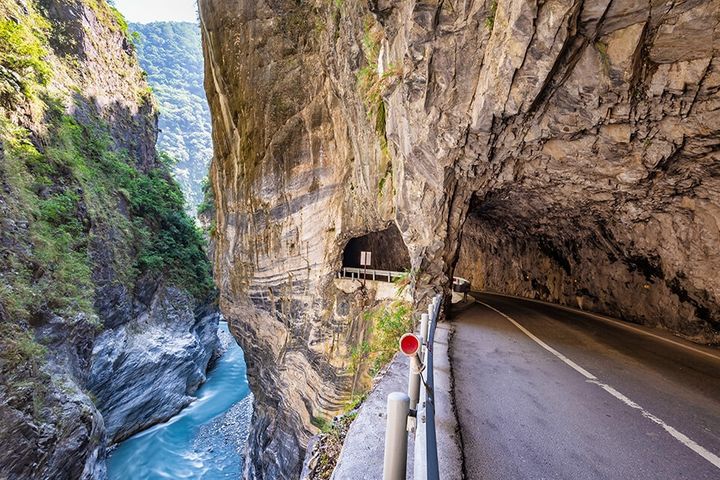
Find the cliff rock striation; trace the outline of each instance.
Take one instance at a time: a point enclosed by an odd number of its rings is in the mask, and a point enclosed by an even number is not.
[[[0,289],[0,478],[69,479],[105,478],[105,447],[143,428],[168,418],[188,403],[201,381],[215,345],[218,316],[213,299],[213,287],[201,235],[185,212],[181,191],[168,174],[168,166],[156,155],[157,109],[138,63],[122,16],[102,0],[0,0]]]
[[[334,412],[350,389],[346,367],[352,347],[359,343],[357,312],[368,305],[364,299],[339,292],[332,283],[349,239],[396,224],[410,255],[417,303],[433,288],[445,288],[453,272],[472,279],[474,286],[574,305],[665,328],[701,342],[717,343],[720,337],[719,229],[720,9],[719,1],[522,1],[244,1],[199,0],[206,62],[206,88],[212,113],[215,155],[210,174],[216,205],[214,259],[223,310],[246,351],[256,406],[248,467],[248,478],[293,478],[299,470],[298,454],[313,430],[313,417]]]

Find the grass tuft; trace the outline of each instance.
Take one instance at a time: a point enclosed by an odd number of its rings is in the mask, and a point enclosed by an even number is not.
[[[497,0],[491,0],[489,8],[488,13],[485,19],[485,25],[491,33],[493,29],[498,5]]]

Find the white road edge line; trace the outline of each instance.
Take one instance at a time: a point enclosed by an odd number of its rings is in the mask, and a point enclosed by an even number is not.
[[[609,385],[598,381],[597,377],[580,366],[541,340],[509,316],[497,309],[481,301],[476,302],[494,311],[502,316],[514,325],[522,332],[538,344],[585,377],[587,382],[594,384],[598,386],[631,408],[639,410],[644,417],[659,425],[674,438],[717,468],[720,469],[720,457],[706,449],[656,416],[646,410],[641,406]]]
[[[573,313],[580,314],[592,317],[644,335],[650,336],[659,340],[675,345],[702,355],[707,356],[715,360],[720,360],[720,356],[715,355],[709,352],[701,350],[679,342],[644,330],[623,322],[607,317],[583,310],[553,303],[535,299],[487,291],[482,293],[500,296],[508,298],[523,300],[553,307]]]

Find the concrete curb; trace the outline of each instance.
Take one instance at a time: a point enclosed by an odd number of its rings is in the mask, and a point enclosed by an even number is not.
[[[446,480],[463,480],[463,465],[462,442],[456,412],[454,398],[452,370],[449,353],[451,340],[454,330],[452,323],[446,321],[438,323],[436,330],[434,346],[434,358],[436,405],[436,429],[440,479]]]

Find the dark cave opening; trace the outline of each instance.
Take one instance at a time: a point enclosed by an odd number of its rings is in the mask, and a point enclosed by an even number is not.
[[[378,270],[398,271],[400,272],[410,270],[411,263],[409,253],[401,234],[396,225],[392,223],[388,228],[380,231],[370,232],[363,236],[351,238],[345,246],[343,254],[343,267],[361,268],[361,252],[366,251],[371,252],[371,265],[367,268]]]

